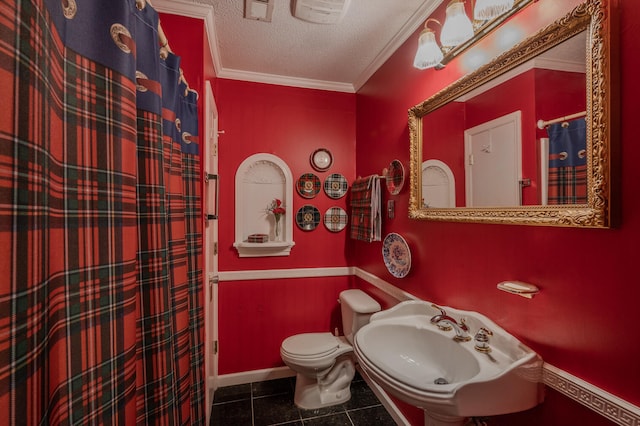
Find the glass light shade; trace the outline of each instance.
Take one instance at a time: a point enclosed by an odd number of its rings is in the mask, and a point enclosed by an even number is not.
[[[418,44],[418,49],[414,61],[414,67],[422,70],[434,67],[440,63],[443,58],[443,52],[437,44],[434,31],[426,27],[420,34]]]
[[[474,36],[474,32],[472,23],[466,14],[463,1],[458,0],[454,0],[447,6],[446,13],[446,19],[443,25],[440,37],[440,40],[443,46],[452,48],[468,40]]]
[[[497,17],[513,8],[514,0],[476,0],[474,11],[474,19],[479,20],[490,20]]]

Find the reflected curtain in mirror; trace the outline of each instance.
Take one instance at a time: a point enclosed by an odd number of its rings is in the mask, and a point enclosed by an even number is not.
[[[478,69],[462,78],[409,110],[411,196],[409,206],[410,217],[418,219],[492,223],[568,226],[609,227],[612,207],[612,164],[618,161],[615,147],[618,116],[615,112],[618,88],[612,75],[617,75],[616,45],[612,45],[612,28],[616,23],[608,0],[587,0],[559,19]],[[472,160],[462,152],[463,142],[461,136],[466,130],[515,111],[522,111],[522,169],[520,177],[521,199],[509,205],[469,207],[465,199],[464,165]],[[577,173],[577,180],[585,180],[585,186],[576,187],[577,196],[565,197],[562,205],[546,205],[546,185],[540,172],[541,166],[540,140],[547,137],[546,130],[540,130],[536,124],[541,119],[570,115],[585,110],[586,140],[585,154],[586,168],[583,178]],[[422,179],[423,161],[437,159],[449,165],[456,176],[456,208],[430,208],[421,191],[430,184]],[[539,4],[534,4],[527,12],[537,13]]]
[[[550,124],[547,130],[549,135],[548,204],[587,204],[587,173],[586,138],[586,123],[584,119],[578,119],[567,122]]]

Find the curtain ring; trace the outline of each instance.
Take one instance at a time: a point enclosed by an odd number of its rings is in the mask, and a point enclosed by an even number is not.
[[[177,130],[180,131],[181,131],[181,122],[180,118],[176,118],[175,121],[175,125]]]
[[[62,4],[63,14],[65,18],[69,19],[73,19],[75,16],[77,12],[77,5],[76,0],[62,0],[61,2]]]
[[[126,27],[118,23],[116,23],[111,26],[110,33],[112,38],[115,43],[123,52],[127,53],[131,53],[131,48],[125,41],[133,42],[130,34]],[[122,39],[124,35],[125,39]]]
[[[187,144],[191,144],[191,140],[190,139],[192,135],[191,134],[187,132],[183,132],[182,137],[183,142]]]
[[[146,92],[148,89],[144,85],[140,84],[139,80],[148,80],[148,77],[143,73],[137,70],[136,71],[136,89],[141,92]]]

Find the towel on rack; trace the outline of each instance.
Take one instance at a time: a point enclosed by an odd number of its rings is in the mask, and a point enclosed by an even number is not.
[[[353,184],[351,190],[351,220],[350,237],[354,239],[368,242],[377,241],[381,241],[381,203],[380,180],[379,176],[372,175],[368,177],[357,179]]]

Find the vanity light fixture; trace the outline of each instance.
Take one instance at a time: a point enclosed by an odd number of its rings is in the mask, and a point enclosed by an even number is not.
[[[446,8],[446,17],[440,36],[440,41],[444,48],[452,48],[465,42],[474,36],[474,30],[473,25],[466,13],[463,0],[452,0]]]
[[[439,24],[441,23],[435,19],[429,18],[425,23],[424,28],[420,34],[418,42],[418,48],[414,60],[414,67],[418,69],[422,70],[434,67],[440,64],[444,56],[442,51],[436,40],[435,32],[427,26],[430,20]]]
[[[476,0],[474,11],[474,20],[488,20],[493,19],[499,16],[513,8],[514,4],[514,0]]]
[[[446,9],[446,17],[440,33],[440,44],[437,43],[435,31],[428,27],[429,22],[441,23],[437,20],[429,17],[426,21],[424,27],[419,36],[418,47],[414,61],[414,67],[421,70],[432,68],[440,69],[455,56],[463,51],[492,30],[498,25],[534,0],[478,0],[472,1],[472,8],[474,18],[473,22],[466,13],[464,0],[451,0]]]

